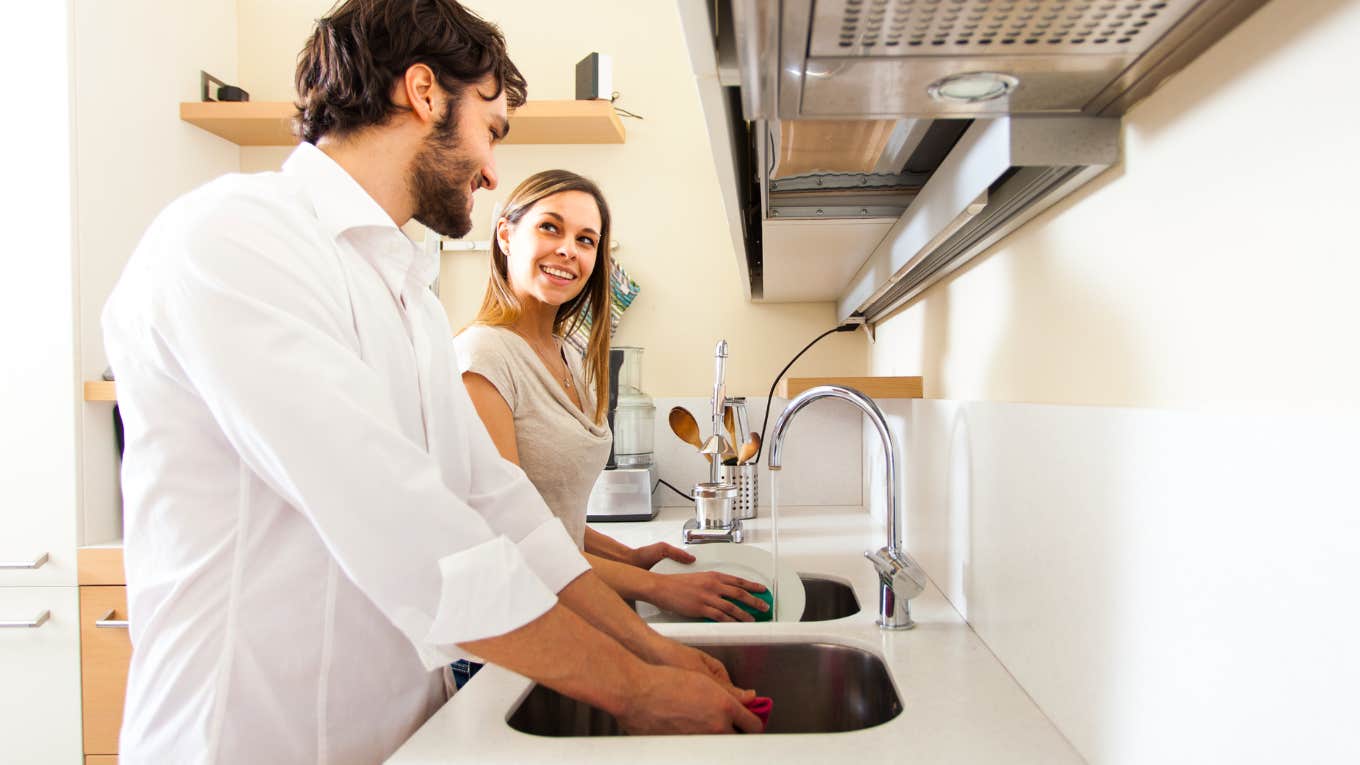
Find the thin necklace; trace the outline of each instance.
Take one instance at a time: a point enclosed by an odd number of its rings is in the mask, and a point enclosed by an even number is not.
[[[544,363],[546,369],[552,374],[552,365],[549,359],[550,357],[546,354],[529,338],[525,335],[516,331],[531,347]],[[562,360],[564,373],[561,379],[562,385],[569,390],[574,387],[571,380],[571,372],[569,366],[563,357]],[[560,348],[559,349],[559,357],[561,357]]]

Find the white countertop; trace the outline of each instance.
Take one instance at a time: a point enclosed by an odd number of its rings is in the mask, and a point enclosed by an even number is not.
[[[529,679],[490,664],[413,735],[388,761],[397,765],[465,763],[551,763],[634,764],[640,761],[685,763],[770,760],[781,763],[825,763],[852,758],[873,762],[1080,763],[1080,756],[1033,703],[934,585],[910,602],[916,629],[888,633],[876,627],[877,578],[862,552],[883,545],[883,530],[860,508],[781,508],[779,537],[781,558],[800,572],[849,582],[860,602],[861,612],[843,619],[817,623],[685,623],[656,625],[659,632],[678,639],[709,642],[812,641],[838,643],[864,649],[883,658],[903,703],[903,712],[883,725],[852,732],[816,734],[767,734],[759,736],[639,736],[552,738],[521,733],[508,726],[506,719],[533,685]],[[693,512],[671,507],[650,522],[597,524],[594,528],[633,546],[661,540],[679,544],[681,523]],[[761,508],[762,517],[745,522],[748,543],[769,549],[770,535],[767,508]]]

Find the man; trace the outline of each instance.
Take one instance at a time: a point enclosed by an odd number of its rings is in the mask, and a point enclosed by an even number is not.
[[[223,177],[173,202],[149,228],[105,308],[105,343],[117,377],[127,440],[123,472],[126,559],[133,652],[121,742],[122,762],[373,762],[393,752],[444,700],[439,668],[468,654],[497,663],[612,713],[634,732],[726,732],[761,728],[716,660],[651,632],[594,574],[518,468],[500,459],[457,378],[445,312],[427,288],[437,268],[397,227],[413,218],[448,236],[467,233],[472,192],[497,185],[491,150],[507,129],[507,108],[523,103],[526,84],[507,56],[498,30],[449,0],[351,0],[317,24],[298,65],[300,145],[278,173]]]

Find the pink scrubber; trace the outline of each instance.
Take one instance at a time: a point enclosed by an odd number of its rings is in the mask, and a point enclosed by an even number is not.
[[[744,705],[762,721],[762,732],[768,724],[768,720],[772,710],[773,704],[772,699],[768,697],[761,697],[757,696],[745,702]]]

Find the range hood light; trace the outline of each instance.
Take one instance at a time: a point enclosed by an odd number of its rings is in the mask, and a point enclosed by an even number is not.
[[[993,72],[976,72],[948,76],[936,81],[928,87],[928,93],[934,100],[964,103],[974,103],[992,100],[1005,96],[1017,87],[1019,83],[1018,79],[1010,75]]]

